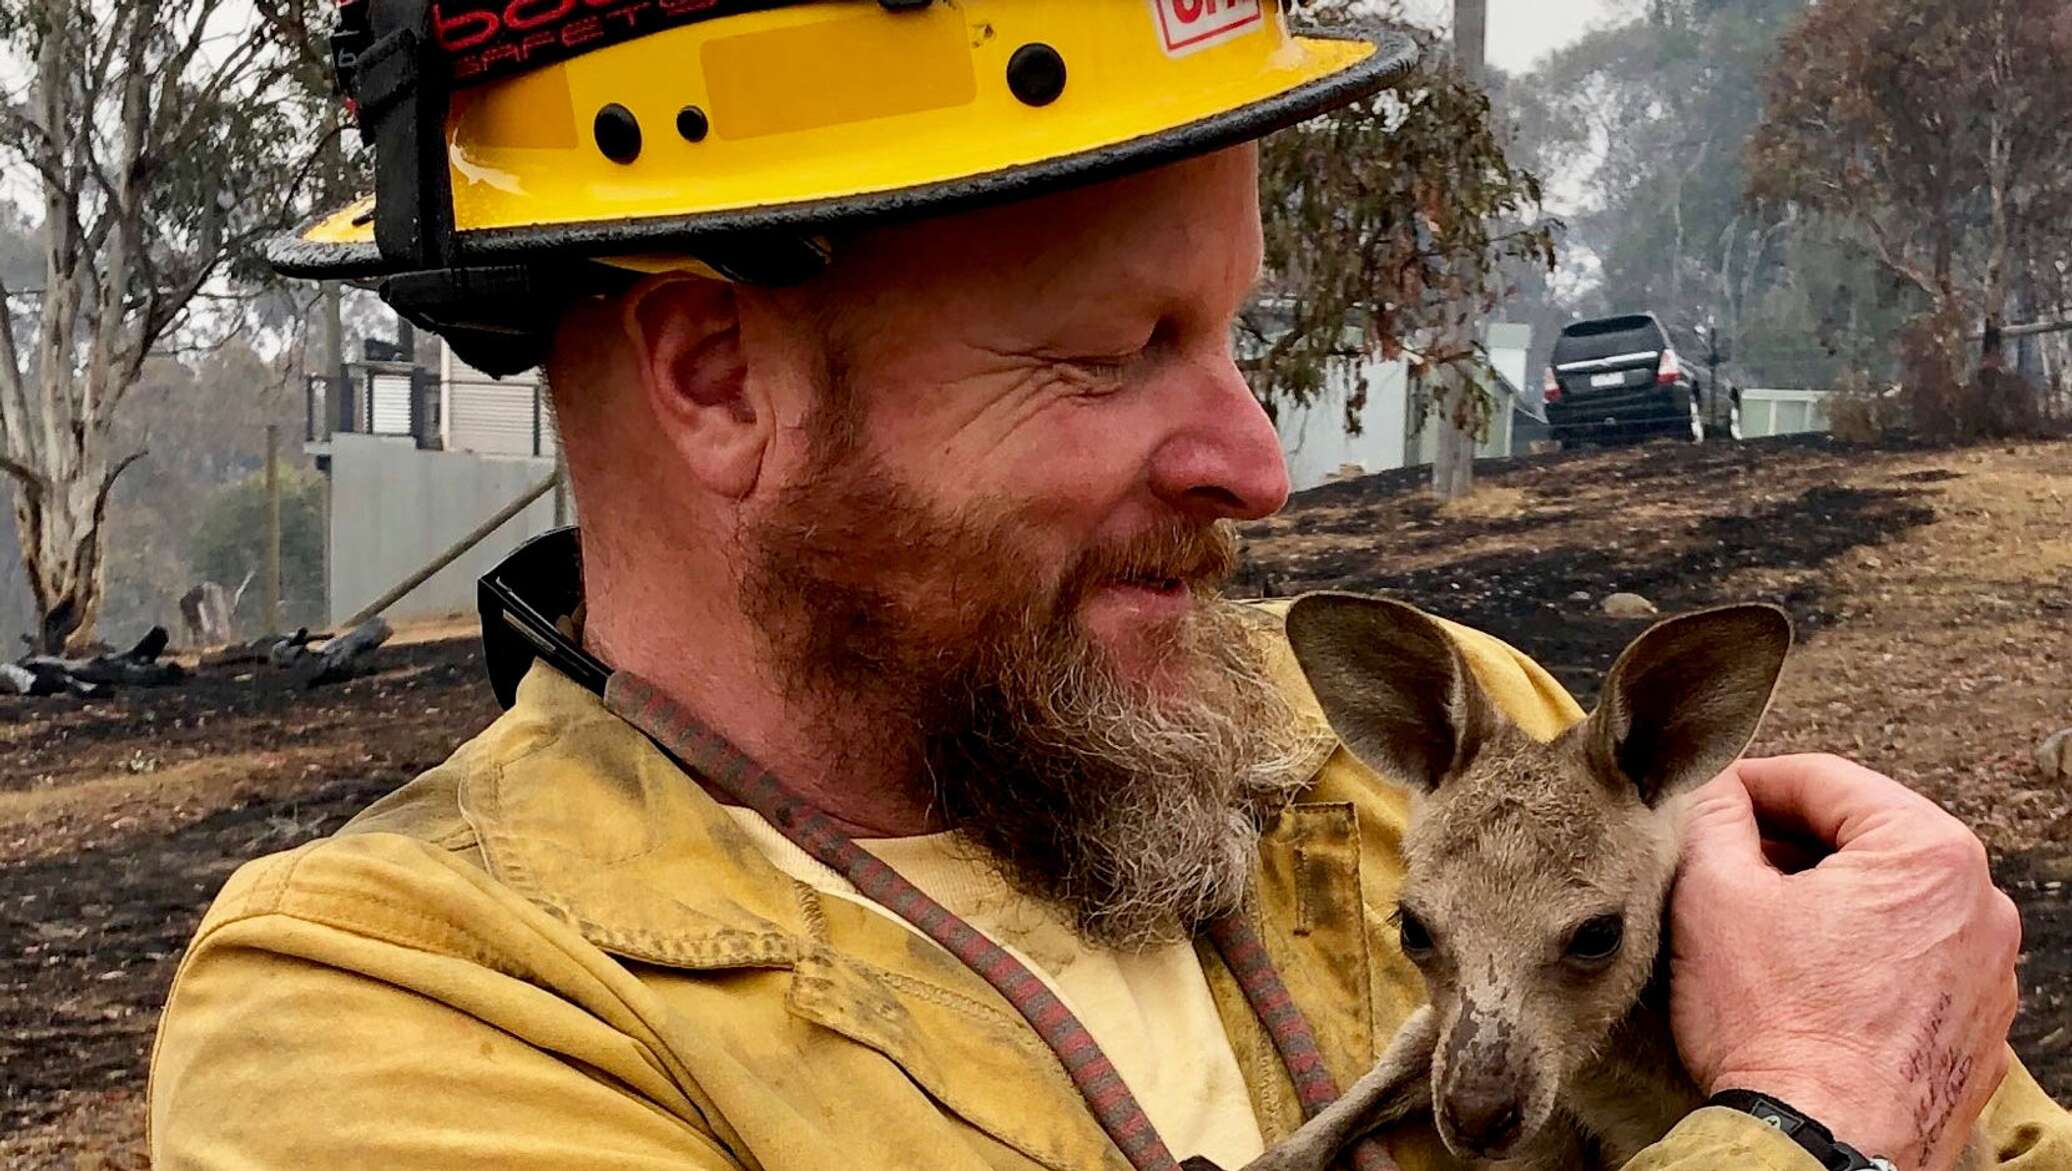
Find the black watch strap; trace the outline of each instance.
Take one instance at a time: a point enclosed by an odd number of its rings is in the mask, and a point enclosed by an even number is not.
[[[1713,1095],[1705,1105],[1731,1109],[1748,1114],[1793,1140],[1830,1171],[1894,1171],[1893,1165],[1886,1159],[1868,1157],[1850,1145],[1836,1139],[1827,1127],[1775,1096],[1743,1089],[1728,1089]]]

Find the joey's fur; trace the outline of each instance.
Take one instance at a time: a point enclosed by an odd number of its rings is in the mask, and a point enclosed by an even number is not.
[[[1300,599],[1288,614],[1288,632],[1299,661],[1331,725],[1353,754],[1417,794],[1403,844],[1407,868],[1398,914],[1405,950],[1424,975],[1431,1002],[1402,1028],[1379,1065],[1330,1109],[1252,1166],[1260,1171],[1321,1171],[1350,1140],[1392,1119],[1427,1108],[1445,1145],[1461,1158],[1518,1169],[1616,1167],[1669,1130],[1701,1100],[1677,1058],[1665,1013],[1663,914],[1678,855],[1674,799],[1730,765],[1754,736],[1792,640],[1789,619],[1773,606],[1736,606],[1670,619],[1641,635],[1613,665],[1597,711],[1550,743],[1536,741],[1510,722],[1485,695],[1456,644],[1433,619],[1395,602],[1328,593]]]

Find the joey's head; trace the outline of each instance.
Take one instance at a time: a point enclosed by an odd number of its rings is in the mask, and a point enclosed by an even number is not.
[[[1723,770],[1748,745],[1769,702],[1791,640],[1790,620],[1774,606],[1734,606],[1666,620],[1637,638],[1610,669],[1597,710],[1550,743],[1536,740],[1514,725],[1485,694],[1454,640],[1430,617],[1398,602],[1322,593],[1296,601],[1286,622],[1294,651],[1332,727],[1353,754],[1417,794],[1404,844],[1407,871],[1397,914],[1403,951],[1422,971],[1438,1020],[1432,1084],[1436,1125],[1446,1146],[1463,1158],[1501,1159],[1544,1127],[1568,1080],[1604,1048],[1652,975],[1661,943],[1663,909],[1678,857],[1672,800]]]

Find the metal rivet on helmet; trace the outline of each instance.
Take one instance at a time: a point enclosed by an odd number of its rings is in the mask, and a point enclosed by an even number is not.
[[[680,110],[676,116],[676,128],[681,137],[690,142],[697,143],[706,138],[710,128],[709,118],[702,109],[694,105],[687,105]]]
[[[1060,96],[1066,84],[1067,72],[1063,57],[1051,46],[1040,42],[1027,44],[1016,50],[1009,60],[1006,77],[1009,88],[1016,98],[1028,105],[1039,107],[1048,105]]]
[[[629,109],[617,102],[605,106],[598,111],[593,124],[593,133],[600,152],[612,161],[628,165],[639,156],[642,145],[642,135],[637,119]]]

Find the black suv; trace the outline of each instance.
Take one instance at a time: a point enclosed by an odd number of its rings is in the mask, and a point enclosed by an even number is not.
[[[1708,436],[1741,437],[1739,392],[1701,369],[1686,366],[1675,350],[1668,331],[1653,314],[1634,314],[1574,322],[1563,329],[1556,341],[1543,385],[1547,417],[1554,438],[1569,449],[1591,440],[1606,441],[1672,435],[1702,443]]]

